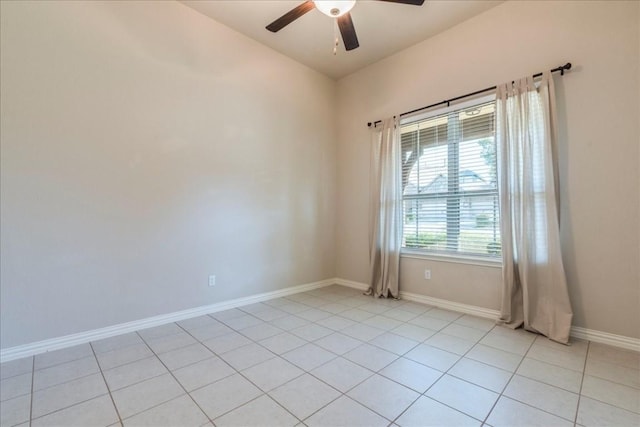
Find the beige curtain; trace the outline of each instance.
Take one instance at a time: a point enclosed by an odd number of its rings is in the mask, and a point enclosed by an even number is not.
[[[377,297],[389,297],[398,298],[399,270],[399,259],[402,235],[402,196],[400,167],[401,163],[399,132],[399,124],[397,118],[391,118],[382,121],[381,126],[377,126],[372,132],[372,139],[370,173],[370,210],[369,235],[371,272],[370,287],[366,294],[372,294]]]
[[[530,77],[500,85],[497,89],[496,123],[503,265],[503,289],[501,315],[501,322],[513,328],[522,326],[526,329],[543,334],[553,340],[563,343],[568,343],[573,312],[570,304],[560,248],[555,157],[556,131],[554,84],[551,73],[546,71],[538,84]]]

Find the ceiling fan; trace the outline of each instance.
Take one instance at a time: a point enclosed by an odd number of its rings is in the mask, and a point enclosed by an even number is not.
[[[354,6],[357,0],[306,0],[305,2],[296,7],[266,26],[266,29],[275,33],[313,9],[316,8],[329,17],[336,18],[337,22],[343,41],[346,50],[349,51],[359,47],[359,44],[352,19],[350,15],[350,11]],[[425,0],[377,0],[388,2],[419,6],[423,4]]]

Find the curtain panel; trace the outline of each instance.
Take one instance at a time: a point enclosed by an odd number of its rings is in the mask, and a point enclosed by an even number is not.
[[[503,262],[503,288],[500,322],[514,328],[522,326],[528,330],[540,333],[563,344],[568,342],[573,314],[569,299],[560,246],[557,183],[555,158],[556,130],[556,111],[553,79],[550,72],[545,72],[537,85],[531,76],[497,86],[496,115],[496,131]]]
[[[370,257],[370,286],[367,293],[379,297],[388,297],[399,298],[399,271],[400,251],[402,240],[402,196],[401,173],[401,154],[399,121],[396,117],[383,120],[381,126],[374,128],[372,132],[372,139],[370,165],[370,204],[369,235]]]

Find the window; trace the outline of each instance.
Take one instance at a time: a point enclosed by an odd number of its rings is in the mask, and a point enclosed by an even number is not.
[[[498,257],[501,249],[499,223],[495,134],[495,101],[477,101],[463,108],[458,106],[419,117],[405,119],[401,125],[403,203],[403,248],[417,250],[435,253]]]

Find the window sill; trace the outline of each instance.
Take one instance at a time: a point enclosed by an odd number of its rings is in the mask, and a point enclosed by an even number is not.
[[[502,259],[493,259],[478,257],[459,255],[442,255],[406,249],[402,249],[400,254],[401,258],[408,258],[453,263],[473,265],[495,268],[502,268]]]

